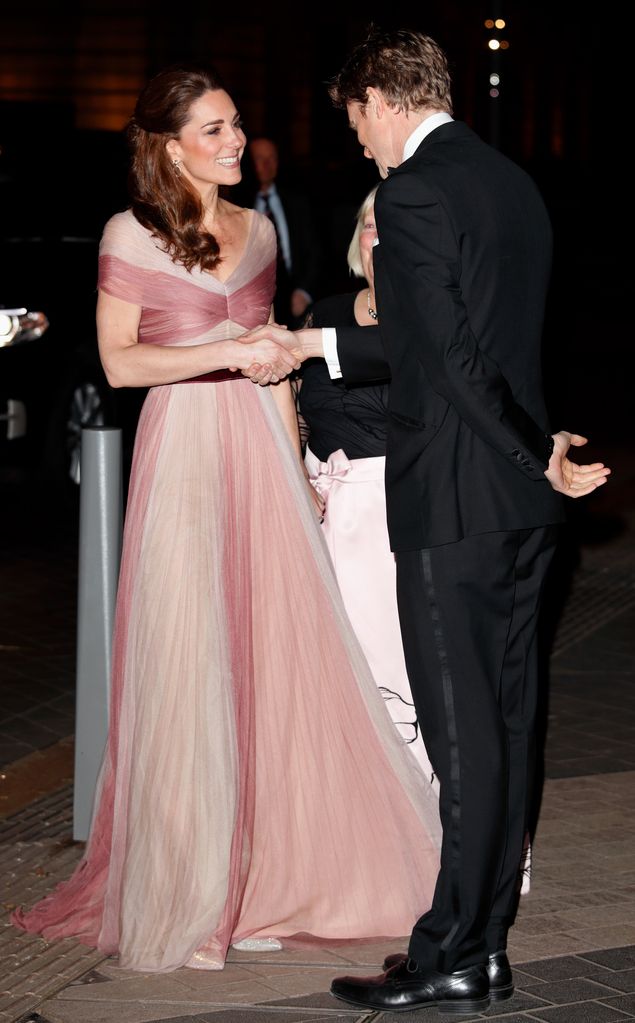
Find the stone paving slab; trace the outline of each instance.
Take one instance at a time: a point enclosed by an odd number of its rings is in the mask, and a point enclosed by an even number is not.
[[[169,974],[145,974],[119,969],[116,962],[72,940],[52,943],[16,931],[8,922],[9,911],[18,903],[30,905],[70,873],[82,854],[83,844],[71,841],[72,807],[70,785],[0,822],[0,1023],[154,1023],[169,1020],[227,1023],[272,1023],[308,1023],[318,1019],[350,1021],[377,1017],[336,1002],[327,991],[333,976],[347,972],[378,972],[384,954],[404,948],[405,939],[373,944],[341,944],[312,950],[286,949],[278,953],[242,953],[231,950],[225,971],[179,970]],[[531,890],[522,899],[518,921],[512,932],[509,953],[516,970],[517,993],[511,1001],[491,1007],[486,1015],[506,1019],[573,1021],[634,1018],[630,1008],[635,982],[635,771],[616,774],[547,780],[538,830],[535,838]]]
[[[566,956],[556,959],[527,962],[515,969],[516,992],[508,1002],[493,1004],[486,1013],[461,1016],[462,1019],[496,1018],[509,1023],[532,1020],[555,1020],[559,1023],[635,1019],[635,993],[632,988],[635,969],[635,946],[626,948],[607,949],[587,956]],[[111,1001],[89,997],[69,1000],[66,992],[41,1004],[37,1010],[38,1018],[28,1016],[29,1023],[115,1023],[178,1023],[284,1023],[356,1023],[377,1021],[392,1023],[393,1014],[365,1012],[337,1003],[324,988],[311,995],[272,1002],[244,1004],[228,1007],[219,1002],[209,1005],[181,1005],[175,1000],[149,1000]],[[399,1014],[399,1023],[416,1023],[439,1018],[436,1011]],[[86,982],[91,986],[90,995],[94,995],[94,979]],[[326,974],[325,983],[329,983],[331,974]],[[81,981],[74,989],[81,989]],[[594,961],[599,957],[603,964]]]
[[[0,770],[0,817],[7,817],[28,806],[40,797],[67,787],[72,782],[74,773],[74,741],[72,737],[68,737],[42,750],[36,750]],[[9,834],[5,834],[6,839],[10,840]]]

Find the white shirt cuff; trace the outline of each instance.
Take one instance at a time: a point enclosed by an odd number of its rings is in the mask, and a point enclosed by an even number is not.
[[[335,328],[322,328],[322,341],[324,357],[327,367],[331,379],[341,379],[342,375],[337,350],[337,333]]]

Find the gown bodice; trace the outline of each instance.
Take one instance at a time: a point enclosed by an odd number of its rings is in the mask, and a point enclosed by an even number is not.
[[[182,264],[174,263],[159,241],[128,210],[111,217],[104,230],[99,250],[99,287],[110,295],[140,306],[142,310],[139,328],[139,343],[194,344],[226,337],[233,337],[268,320],[275,287],[276,251],[275,234],[268,218],[251,210],[247,240],[240,262],[227,280],[222,281],[213,273],[195,267],[189,272]]]

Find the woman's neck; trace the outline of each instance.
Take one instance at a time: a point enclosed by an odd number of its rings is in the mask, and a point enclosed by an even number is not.
[[[219,197],[218,186],[214,186],[199,195],[203,206],[204,220],[207,226],[212,226],[219,214],[221,201]]]
[[[354,313],[356,321],[359,325],[366,326],[370,326],[375,325],[378,321],[376,318],[376,310],[374,304],[374,291],[367,287],[358,292],[355,299],[354,308]]]

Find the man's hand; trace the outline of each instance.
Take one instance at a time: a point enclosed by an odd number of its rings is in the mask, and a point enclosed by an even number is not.
[[[587,465],[580,465],[571,461],[567,456],[570,446],[583,446],[588,442],[586,437],[561,431],[553,435],[554,447],[548,467],[545,471],[545,475],[554,490],[572,498],[578,498],[586,495],[606,483],[611,470],[602,463],[598,462]]]
[[[237,340],[248,345],[263,340],[275,343],[283,348],[295,361],[293,368],[299,368],[300,363],[309,358],[319,357],[323,359],[322,331],[320,328],[305,328],[295,331],[290,331],[285,327],[271,323],[258,327],[241,335]],[[256,383],[263,385],[276,382],[271,374],[272,367],[268,364],[269,360],[259,360],[256,356],[247,368],[242,369],[243,374]]]
[[[244,346],[244,355],[238,367],[244,375],[260,383],[275,383],[283,379],[300,366],[300,361],[289,345],[278,343],[277,337],[286,339],[289,333],[285,327],[270,324],[247,332],[234,340]],[[256,367],[256,374],[253,373],[252,367]],[[276,340],[271,336],[276,333]]]
[[[269,323],[245,332],[238,339],[242,344],[254,346],[254,357],[250,365],[242,369],[242,374],[261,386],[277,382],[293,370],[299,368],[301,361],[301,352],[296,342],[294,333],[283,326],[273,323]],[[280,355],[278,359],[265,361],[259,358],[259,349],[262,342],[278,349]],[[286,373],[281,373],[281,365],[286,360],[291,360]]]
[[[296,338],[295,332],[288,330],[286,326],[273,323],[267,323],[254,328],[242,334],[237,340],[244,344],[252,344],[255,342],[264,340],[274,342],[289,351],[293,351],[300,358],[300,346]]]

